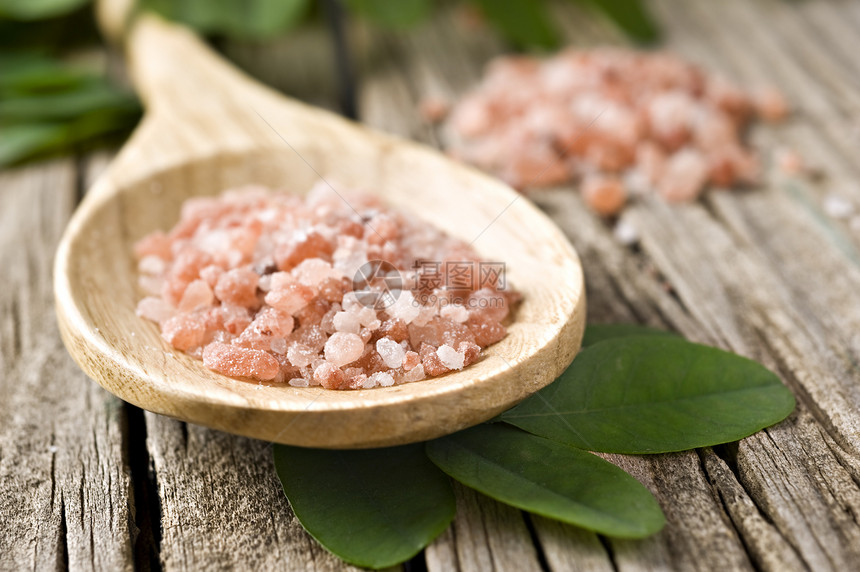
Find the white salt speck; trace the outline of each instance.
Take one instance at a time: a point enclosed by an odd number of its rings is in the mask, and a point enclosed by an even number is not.
[[[854,212],[854,207],[851,202],[840,196],[832,194],[825,197],[823,204],[824,211],[830,216],[837,219],[845,219],[850,217]]]
[[[459,370],[464,367],[465,357],[464,353],[457,352],[454,348],[446,344],[444,344],[438,348],[436,352],[443,365],[450,369]]]
[[[364,380],[362,384],[362,388],[366,389],[370,389],[376,386],[377,384],[377,379],[373,376],[369,376]]]
[[[299,377],[300,378],[294,378],[288,381],[288,385],[295,387],[308,387],[309,383],[307,379]]]
[[[58,450],[58,447],[54,445],[50,445],[48,448],[48,451],[53,454],[54,452],[55,454]]]
[[[421,312],[421,306],[415,303],[414,297],[410,291],[403,291],[397,298],[394,304],[387,308],[388,314],[403,321],[407,324],[411,323]]]
[[[377,351],[382,358],[387,367],[394,369],[401,367],[405,356],[405,351],[403,347],[393,340],[387,337],[383,337],[376,342],[376,347]]]
[[[395,381],[393,377],[389,373],[385,372],[378,372],[371,375],[368,379],[374,379],[376,384],[382,387],[388,387],[394,385]]]
[[[152,255],[142,257],[138,264],[138,270],[140,273],[158,275],[162,274],[166,268],[166,262],[158,256]]]
[[[638,231],[635,226],[625,220],[621,219],[615,226],[613,234],[620,243],[624,245],[630,245],[634,244],[638,241],[639,237]]]

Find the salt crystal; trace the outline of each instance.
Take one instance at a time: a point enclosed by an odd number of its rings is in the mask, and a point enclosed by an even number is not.
[[[467,321],[469,318],[469,311],[461,304],[450,304],[441,308],[440,312],[440,316],[453,321],[462,323]]]
[[[213,343],[206,346],[202,354],[204,365],[209,368],[229,376],[237,376],[248,377],[262,381],[274,379],[279,372],[280,366],[276,360],[271,355],[264,351],[244,348],[238,346],[218,343]]]
[[[824,198],[823,207],[825,213],[834,218],[839,219],[847,219],[854,213],[855,209],[853,204],[842,196],[830,194]]]
[[[351,312],[346,312],[342,311],[335,314],[333,318],[333,324],[336,331],[357,334],[359,333],[361,325],[357,313]]]
[[[444,366],[450,369],[460,370],[464,367],[465,355],[459,352],[452,347],[446,344],[444,344],[437,349],[436,352]]]
[[[394,318],[401,320],[407,324],[411,323],[421,312],[421,306],[414,298],[410,291],[402,291],[394,303],[386,309],[387,313]]]
[[[163,322],[175,315],[176,310],[160,297],[146,297],[139,302],[136,311],[137,315],[146,319],[159,323]]]
[[[469,246],[445,235],[417,219],[385,208],[377,198],[367,195],[349,195],[349,203],[322,188],[311,203],[289,194],[269,194],[258,187],[188,201],[183,205],[180,221],[169,233],[153,233],[135,245],[142,287],[153,295],[140,301],[137,314],[160,324],[163,339],[189,356],[202,359],[206,366],[223,374],[300,387],[320,386],[338,390],[379,387],[411,382],[466,366],[479,358],[481,349],[475,341],[495,341],[505,334],[500,322],[508,313],[509,293],[498,292],[496,283],[477,292],[463,291],[456,295],[479,305],[474,312],[452,298],[445,289],[432,291],[437,302],[421,305],[410,290],[383,290],[378,280],[371,288],[390,296],[390,307],[379,311],[349,290],[350,268],[372,259],[397,261],[395,268],[407,285],[416,282],[415,260],[480,260]],[[548,116],[534,121],[549,126]]]
[[[309,365],[317,353],[306,345],[297,343],[293,343],[287,348],[286,355],[291,364],[298,367],[305,367]]]
[[[369,376],[368,380],[373,379],[375,383],[382,387],[388,387],[394,385],[395,381],[392,375],[386,372],[378,372]]]
[[[293,274],[300,283],[310,286],[316,286],[330,278],[339,278],[343,275],[332,268],[331,264],[319,258],[311,258],[303,261],[292,270]]]
[[[272,338],[270,342],[270,347],[273,352],[281,355],[286,354],[287,350],[287,341],[283,338]]]
[[[147,274],[159,275],[163,273],[167,267],[165,260],[158,256],[152,255],[142,257],[138,263],[138,270],[140,273]]]
[[[413,368],[409,370],[400,376],[400,380],[404,383],[408,383],[422,380],[426,377],[423,365],[420,363]]]
[[[376,347],[377,351],[385,363],[387,367],[394,369],[401,367],[405,357],[406,351],[401,345],[387,337],[383,337],[376,342]]]
[[[361,338],[357,335],[352,333],[336,332],[327,340],[324,349],[325,358],[333,364],[339,367],[355,361],[362,355],[365,345]]]
[[[608,176],[592,176],[585,179],[581,186],[581,192],[586,202],[592,210],[601,215],[606,216],[614,216],[622,210],[627,200],[627,193],[624,187],[616,177]]]
[[[191,282],[185,290],[178,307],[179,311],[184,312],[191,312],[210,305],[214,300],[213,292],[206,281],[198,279]]]
[[[616,239],[622,244],[628,246],[636,243],[640,237],[637,229],[633,224],[622,218],[615,226],[613,233]]]

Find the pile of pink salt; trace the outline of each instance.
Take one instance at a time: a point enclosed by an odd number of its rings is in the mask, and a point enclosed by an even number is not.
[[[743,143],[743,133],[754,117],[777,122],[789,113],[783,96],[772,88],[749,92],[672,54],[608,49],[568,50],[544,60],[528,57],[505,57],[492,61],[482,82],[455,106],[449,118],[449,154],[493,173],[516,188],[524,189],[580,182],[585,202],[602,215],[616,215],[624,206],[629,195],[655,192],[669,201],[693,201],[709,185],[721,187],[756,183],[761,173],[757,154]]]
[[[463,285],[461,269],[480,264],[478,254],[468,245],[365,194],[340,195],[321,183],[305,199],[256,187],[230,191],[217,198],[192,198],[183,205],[180,222],[170,231],[149,234],[135,245],[142,289],[148,294],[138,305],[137,314],[158,324],[164,339],[175,348],[202,359],[206,367],[227,375],[302,387],[319,385],[331,389],[359,389],[413,382],[466,367],[480,358],[482,349],[506,336],[504,323],[519,294],[504,290],[503,276],[493,274]],[[367,274],[368,262],[383,259],[399,272],[400,282]],[[354,291],[354,278],[360,268],[370,280],[360,280],[361,291]],[[447,274],[460,268],[456,282]]]

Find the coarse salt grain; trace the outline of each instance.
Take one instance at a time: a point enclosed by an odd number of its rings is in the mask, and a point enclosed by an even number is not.
[[[492,172],[519,190],[543,186],[553,186],[599,175],[601,182],[580,185],[587,203],[594,211],[607,217],[617,214],[624,206],[626,197],[656,191],[670,201],[692,201],[709,185],[725,187],[758,182],[758,161],[754,151],[745,145],[742,137],[753,117],[776,122],[786,118],[790,109],[782,94],[771,88],[747,91],[670,53],[605,48],[589,50],[568,49],[546,59],[526,57],[502,57],[491,62],[481,83],[454,106],[447,122],[447,154]]]
[[[364,350],[364,342],[358,335],[350,333],[340,332],[335,332],[327,341],[325,345],[324,350],[326,360],[339,367],[357,360],[362,354]]]
[[[418,260],[480,260],[471,248],[412,218],[387,208],[370,195],[350,195],[349,204],[321,183],[304,200],[288,194],[273,194],[259,187],[228,191],[220,197],[197,198],[184,203],[180,221],[169,233],[155,232],[134,246],[139,259],[140,285],[150,295],[140,300],[137,314],[159,324],[163,338],[175,348],[204,361],[204,365],[226,375],[302,387],[318,386],[337,390],[380,387],[413,382],[467,366],[480,358],[481,347],[502,339],[506,330],[503,324],[518,296],[514,291],[499,292],[495,280],[476,291],[459,291],[471,308],[447,302],[422,303],[415,297],[421,290],[387,290],[387,284],[371,281],[364,286],[389,297],[391,305],[380,309],[367,306],[350,288],[348,269],[367,261],[369,257],[396,260],[403,284],[420,283],[415,270]]]
[[[387,367],[394,369],[402,367],[406,352],[401,345],[387,337],[383,337],[376,342],[376,350],[382,358]]]
[[[449,369],[456,370],[462,369],[464,367],[465,357],[463,353],[459,352],[452,347],[446,344],[442,344],[436,351],[437,354],[443,365]]]

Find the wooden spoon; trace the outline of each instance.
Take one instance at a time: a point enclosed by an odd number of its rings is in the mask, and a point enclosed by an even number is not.
[[[251,80],[210,51],[200,39],[183,28],[144,13],[127,28],[126,53],[134,82],[147,108],[143,121],[109,168],[91,188],[71,220],[58,249],[55,266],[55,296],[60,329],[69,352],[85,372],[113,394],[144,409],[218,429],[270,441],[311,447],[354,448],[386,446],[430,439],[485,421],[553,381],[574,358],[582,338],[585,302],[581,266],[569,242],[545,215],[501,182],[452,161],[435,150],[373,131],[324,111],[290,100]],[[134,315],[140,295],[132,244],[147,233],[175,225],[182,202],[191,196],[212,195],[241,184],[257,183],[302,194],[320,179],[318,173],[345,186],[369,189],[394,207],[409,211],[473,245],[485,259],[506,262],[508,282],[525,296],[505,339],[489,348],[480,362],[436,379],[385,388],[351,391],[271,386],[232,379],[206,369],[201,362],[174,350],[162,340],[156,326]]]

